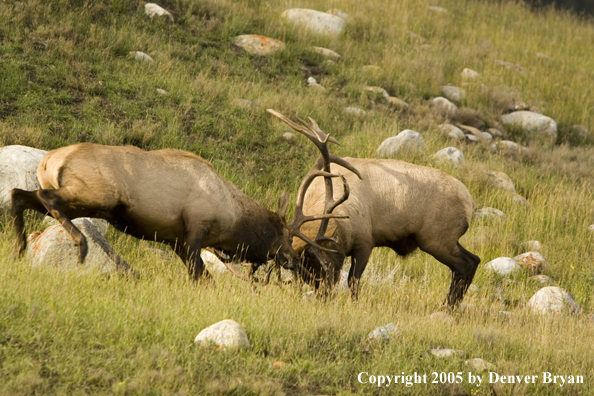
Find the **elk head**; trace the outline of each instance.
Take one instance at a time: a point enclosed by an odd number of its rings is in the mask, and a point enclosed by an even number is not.
[[[314,283],[317,288],[322,281],[331,287],[337,280],[343,263],[346,256],[335,239],[326,236],[328,226],[330,218],[344,219],[349,217],[332,214],[335,208],[348,199],[349,195],[349,186],[344,176],[330,173],[330,163],[335,163],[351,171],[361,178],[359,171],[345,160],[329,153],[328,142],[339,144],[335,139],[324,133],[313,119],[309,118],[310,124],[296,116],[301,125],[297,124],[278,112],[268,109],[269,112],[287,124],[292,128],[304,135],[316,145],[321,155],[312,168],[304,178],[299,188],[293,221],[288,226],[292,234],[306,242],[307,246],[302,253],[303,263],[301,267],[300,275],[306,282]],[[325,187],[325,202],[323,215],[305,216],[303,212],[303,203],[306,191],[316,177],[324,177]],[[306,221],[321,220],[319,230],[314,240],[302,233],[300,228]],[[342,196],[334,201],[332,178],[340,177],[344,188]]]

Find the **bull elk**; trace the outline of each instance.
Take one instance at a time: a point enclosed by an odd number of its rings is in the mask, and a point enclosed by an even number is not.
[[[195,154],[181,150],[167,149],[148,152],[132,146],[109,146],[81,143],[50,151],[41,161],[37,173],[41,188],[36,191],[12,190],[12,214],[17,236],[17,250],[20,255],[26,248],[26,233],[23,214],[27,209],[49,214],[60,222],[78,245],[80,263],[84,262],[88,249],[86,238],[70,220],[79,217],[96,217],[105,219],[118,230],[138,238],[162,242],[171,246],[187,267],[191,279],[196,280],[203,276],[209,276],[200,257],[201,248],[211,247],[221,255],[233,259],[239,258],[258,266],[273,258],[277,265],[292,270],[300,267],[300,260],[291,245],[290,233],[285,222],[285,214],[289,199],[285,193],[279,201],[279,210],[275,213],[267,210],[217,174],[210,163]],[[333,218],[334,214],[307,217],[304,222]],[[348,164],[337,157],[334,161],[348,168]],[[227,267],[235,273],[233,266],[226,260]]]
[[[461,301],[476,272],[480,259],[460,245],[458,240],[468,229],[474,205],[472,197],[465,186],[455,178],[439,170],[392,159],[347,158],[343,159],[360,171],[360,179],[339,165],[332,167],[331,172],[343,174],[350,189],[350,198],[336,209],[336,214],[345,217],[305,223],[302,233],[326,248],[322,250],[316,246],[296,240],[292,243],[295,251],[303,256],[304,266],[308,271],[303,273],[305,280],[320,285],[321,280],[331,288],[339,278],[340,271],[346,257],[350,256],[352,261],[348,276],[349,289],[354,300],[358,298],[359,282],[374,247],[389,247],[399,255],[406,256],[419,248],[450,268],[452,272],[452,280],[447,300],[448,306],[455,306]],[[315,180],[304,197],[303,210],[307,214],[330,213],[325,192],[328,188],[319,180]],[[300,126],[281,114],[268,110],[274,115],[299,132],[307,136],[312,133],[321,133],[317,124],[310,125],[301,120]],[[330,164],[318,161],[317,168],[330,172]],[[326,230],[324,223],[331,223]]]

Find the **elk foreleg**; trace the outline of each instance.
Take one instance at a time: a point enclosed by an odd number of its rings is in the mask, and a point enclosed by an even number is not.
[[[11,198],[12,202],[11,209],[11,214],[17,237],[16,250],[16,255],[19,256],[26,249],[27,237],[24,221],[24,217],[23,215],[25,210],[30,209],[35,210],[45,215],[48,211],[39,199],[36,191],[28,191],[16,188],[11,191]]]
[[[63,208],[65,203],[60,194],[60,190],[40,189],[36,193],[39,200],[47,210],[51,216],[55,218],[66,230],[70,234],[79,250],[79,260],[81,264],[84,263],[88,250],[88,246],[86,238],[82,232],[73,224],[71,220],[64,212]]]
[[[360,246],[356,247],[351,257],[352,261],[348,277],[348,281],[350,292],[351,297],[353,301],[357,301],[359,292],[359,284],[361,276],[365,269],[372,251],[372,246]]]
[[[206,269],[203,261],[200,255],[202,246],[202,240],[198,238],[187,238],[187,242],[176,245],[175,251],[187,267],[189,276],[192,281],[197,281],[202,278],[206,280],[212,280],[211,276]]]

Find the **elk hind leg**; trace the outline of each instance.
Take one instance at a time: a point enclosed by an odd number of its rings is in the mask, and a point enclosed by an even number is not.
[[[481,258],[471,253],[457,242],[452,249],[442,245],[436,245],[429,247],[420,245],[422,250],[430,254],[438,260],[449,267],[452,272],[452,279],[449,293],[447,299],[448,306],[452,307],[458,305],[463,298],[474,277],[476,271]]]
[[[70,234],[79,250],[79,260],[81,264],[85,262],[84,261],[88,252],[88,244],[86,238],[82,232],[73,224],[71,220],[66,214],[63,209],[65,203],[60,194],[60,190],[46,189],[39,189],[37,192],[37,196],[50,215],[56,219],[66,230]]]
[[[16,254],[18,256],[26,249],[27,237],[24,221],[24,217],[23,215],[25,210],[31,209],[46,215],[48,211],[39,199],[36,191],[28,191],[16,188],[11,191],[11,199],[12,203],[11,208],[11,215],[15,229],[16,235],[17,235]]]

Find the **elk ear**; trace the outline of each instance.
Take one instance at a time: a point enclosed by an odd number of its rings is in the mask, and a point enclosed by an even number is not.
[[[287,191],[285,191],[287,190],[283,191],[279,199],[278,204],[277,214],[284,220],[285,220],[286,213],[289,203],[289,197]]]

